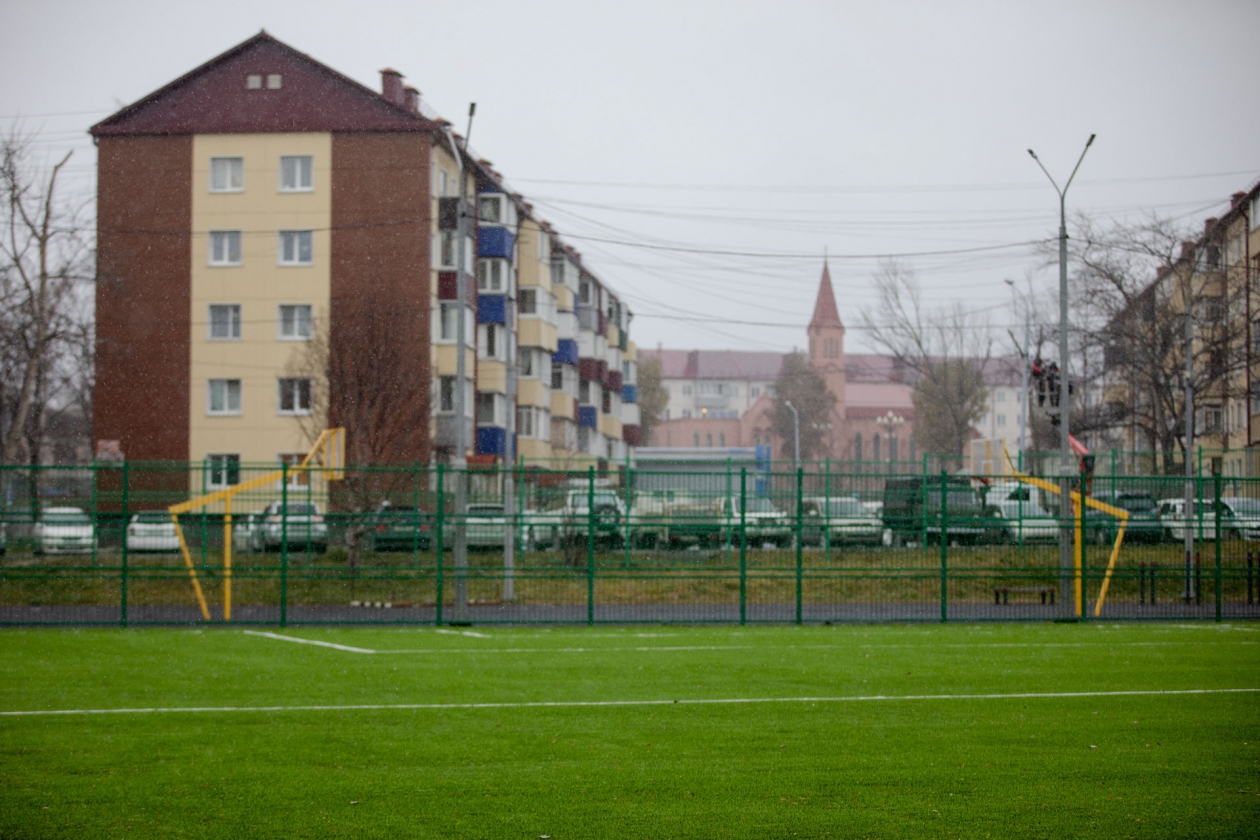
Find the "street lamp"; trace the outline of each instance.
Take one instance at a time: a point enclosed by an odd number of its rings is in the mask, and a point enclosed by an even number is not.
[[[794,469],[799,469],[800,457],[799,422],[799,414],[797,410],[790,401],[785,401],[785,406],[792,411],[794,418]]]
[[[1020,456],[1020,470],[1025,468],[1022,456],[1026,447],[1027,412],[1029,403],[1028,388],[1029,358],[1030,328],[1030,309],[1027,297],[1016,287],[1014,279],[1003,280],[1024,304],[1024,333],[1023,344],[1019,351],[1022,364],[1021,386],[1020,431],[1018,449]]]
[[[1074,472],[1070,438],[1070,408],[1068,318],[1067,240],[1065,196],[1084,157],[1097,135],[1092,133],[1063,189],[1059,186],[1031,148],[1027,151],[1050,181],[1060,200],[1059,258],[1060,292],[1060,322],[1059,351],[1061,368],[1059,386],[1061,478],[1060,503],[1060,546],[1061,600],[1065,605],[1071,603],[1073,558],[1073,520],[1068,477]]]
[[[889,473],[893,473],[895,456],[893,445],[894,436],[897,429],[905,423],[905,418],[889,410],[887,414],[877,419],[876,423],[881,426],[885,427],[888,437],[888,455]]]

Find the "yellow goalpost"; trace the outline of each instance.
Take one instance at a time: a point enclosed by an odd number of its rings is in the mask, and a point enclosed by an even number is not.
[[[170,506],[168,510],[175,527],[183,557],[203,619],[210,620],[210,612],[179,521],[179,515],[220,502],[224,503],[223,600],[223,617],[225,621],[231,619],[232,507],[232,500],[238,494],[282,481],[286,470],[276,470],[242,483]],[[339,480],[344,477],[345,428],[325,429],[301,462],[288,470],[293,471],[320,471],[326,480]],[[318,460],[320,467],[312,466]]]
[[[1098,501],[1088,496],[1082,496],[1080,492],[1073,491],[1069,494],[1073,504],[1075,523],[1074,558],[1075,597],[1074,606],[1077,617],[1081,615],[1082,599],[1084,524],[1082,498],[1086,506],[1108,514],[1119,520],[1119,525],[1093,616],[1100,616],[1114,568],[1120,552],[1130,512],[1121,508]],[[1032,485],[1058,496],[1061,492],[1058,484],[1018,471],[1003,446],[1003,454],[1010,469],[1009,474],[1013,479]]]

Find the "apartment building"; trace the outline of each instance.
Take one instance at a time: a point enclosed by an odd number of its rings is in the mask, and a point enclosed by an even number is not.
[[[638,429],[629,312],[611,290],[531,207],[390,69],[382,71],[378,93],[261,32],[92,127],[99,152],[98,203],[97,378],[94,437],[132,459],[205,461],[211,487],[235,483],[242,463],[278,463],[306,450],[312,431],[335,425],[347,427],[347,455],[352,462],[430,462],[454,456],[456,380],[461,352],[467,377],[463,422],[467,457],[475,461],[623,458]],[[464,347],[459,349],[458,267],[465,270]]]

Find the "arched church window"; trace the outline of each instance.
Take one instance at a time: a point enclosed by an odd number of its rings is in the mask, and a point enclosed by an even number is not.
[[[853,450],[854,456],[854,460],[859,462],[863,460],[863,441],[861,433],[856,433],[854,439],[854,445]]]
[[[872,454],[873,460],[878,461],[882,460],[881,455],[881,436],[878,434],[874,434],[872,442]]]

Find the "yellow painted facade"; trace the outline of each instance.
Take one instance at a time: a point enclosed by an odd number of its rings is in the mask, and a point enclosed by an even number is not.
[[[527,462],[545,461],[551,459],[553,455],[552,447],[547,441],[529,438],[518,438],[518,454]]]
[[[502,362],[489,360],[481,360],[477,369],[477,390],[489,392],[506,393],[506,375],[507,371],[506,364]]]
[[[622,425],[621,420],[610,415],[601,414],[599,415],[598,428],[599,432],[609,438],[620,439],[622,435]]]
[[[283,304],[310,304],[317,331],[326,323],[330,301],[331,133],[197,135],[193,139],[192,202],[190,458],[198,461],[213,453],[239,454],[242,463],[276,463],[281,454],[300,453],[308,448],[297,418],[279,412],[278,384],[292,358],[305,352],[310,343],[279,338],[279,307]],[[280,156],[311,155],[313,167],[313,189],[303,192],[283,192],[280,188]],[[242,157],[245,180],[241,192],[210,192],[210,162],[212,157]],[[217,416],[209,413],[209,381],[213,379],[241,380],[241,411],[237,415]],[[312,231],[312,264],[286,267],[279,264],[281,230]],[[212,341],[209,337],[209,305],[235,304],[241,307],[241,338]],[[210,266],[210,231],[241,231],[241,263],[233,266]]]
[[[522,405],[528,405],[548,407],[550,405],[549,390],[546,383],[539,379],[519,379],[518,384],[518,403]]]
[[[540,318],[534,318],[526,316],[520,318],[518,325],[519,345],[523,347],[541,347],[546,349],[550,352],[555,352],[558,346],[557,329],[555,325],[548,323]]]
[[[551,395],[551,412],[553,420],[558,418],[563,419],[575,420],[576,416],[575,401],[571,394],[560,392],[553,392]]]

